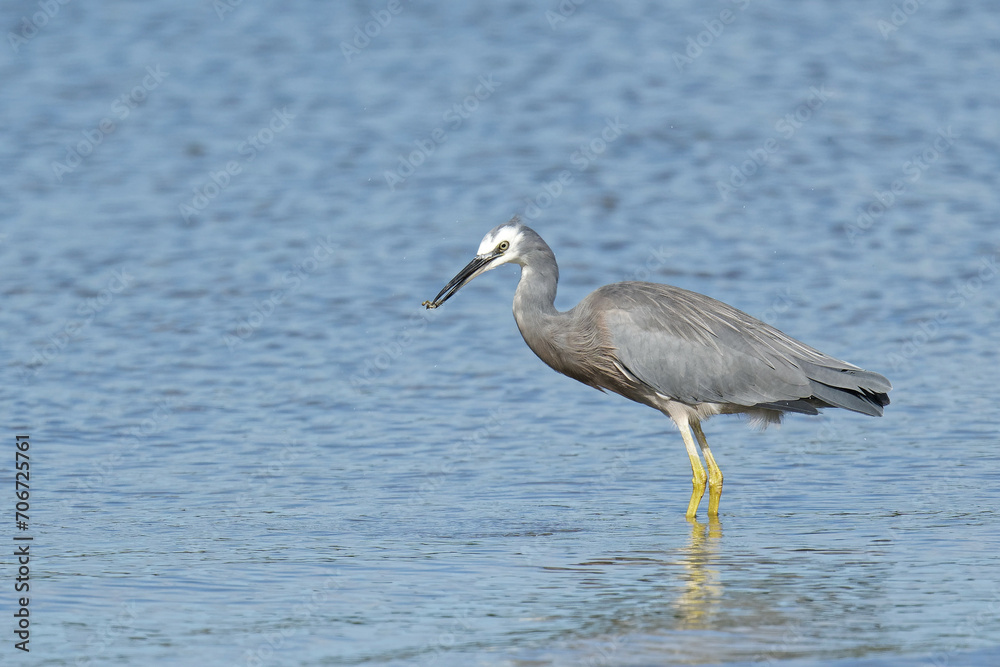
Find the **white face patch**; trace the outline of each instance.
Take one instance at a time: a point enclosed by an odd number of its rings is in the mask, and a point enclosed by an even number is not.
[[[507,240],[510,245],[511,250],[516,249],[520,233],[516,227],[509,225],[505,225],[488,233],[483,239],[476,254],[481,255],[492,253],[501,241]]]

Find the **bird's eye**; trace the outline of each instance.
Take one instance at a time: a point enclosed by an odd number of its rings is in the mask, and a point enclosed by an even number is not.
[[[508,249],[510,245],[508,241],[504,240],[505,241],[501,241],[498,245],[496,249],[502,252],[507,250]]]

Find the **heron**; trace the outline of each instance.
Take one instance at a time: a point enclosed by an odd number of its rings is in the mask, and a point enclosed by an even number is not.
[[[692,468],[692,493],[685,516],[693,522],[707,485],[709,492],[708,517],[717,520],[724,477],[709,447],[700,422],[719,414],[745,415],[757,427],[781,422],[784,413],[818,415],[821,408],[839,408],[878,417],[889,402],[890,381],[884,376],[837,359],[804,344],[756,318],[711,297],[670,285],[635,281],[619,282],[599,287],[569,311],[559,312],[554,306],[559,273],[554,253],[542,237],[516,217],[486,233],[474,258],[431,300],[422,303],[429,310],[440,306],[479,275],[505,264],[518,264],[522,270],[513,301],[513,315],[526,345],[544,362],[557,372],[602,391],[610,391],[665,413],[680,431]],[[700,464],[699,447],[708,471]]]

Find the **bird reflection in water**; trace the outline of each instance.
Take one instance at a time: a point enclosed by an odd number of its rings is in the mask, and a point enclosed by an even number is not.
[[[678,629],[693,630],[706,630],[717,629],[714,619],[723,596],[723,587],[717,567],[718,554],[722,536],[722,524],[717,520],[712,520],[706,525],[691,519],[691,534],[688,546],[680,550],[681,557],[677,563],[683,567],[683,590],[672,603],[678,623]]]

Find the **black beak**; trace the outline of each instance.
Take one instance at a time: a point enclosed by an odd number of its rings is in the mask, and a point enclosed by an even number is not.
[[[433,301],[424,301],[423,304],[427,309],[432,309],[440,306],[476,276],[480,270],[499,255],[492,253],[491,254],[478,256],[470,262],[440,291]]]

